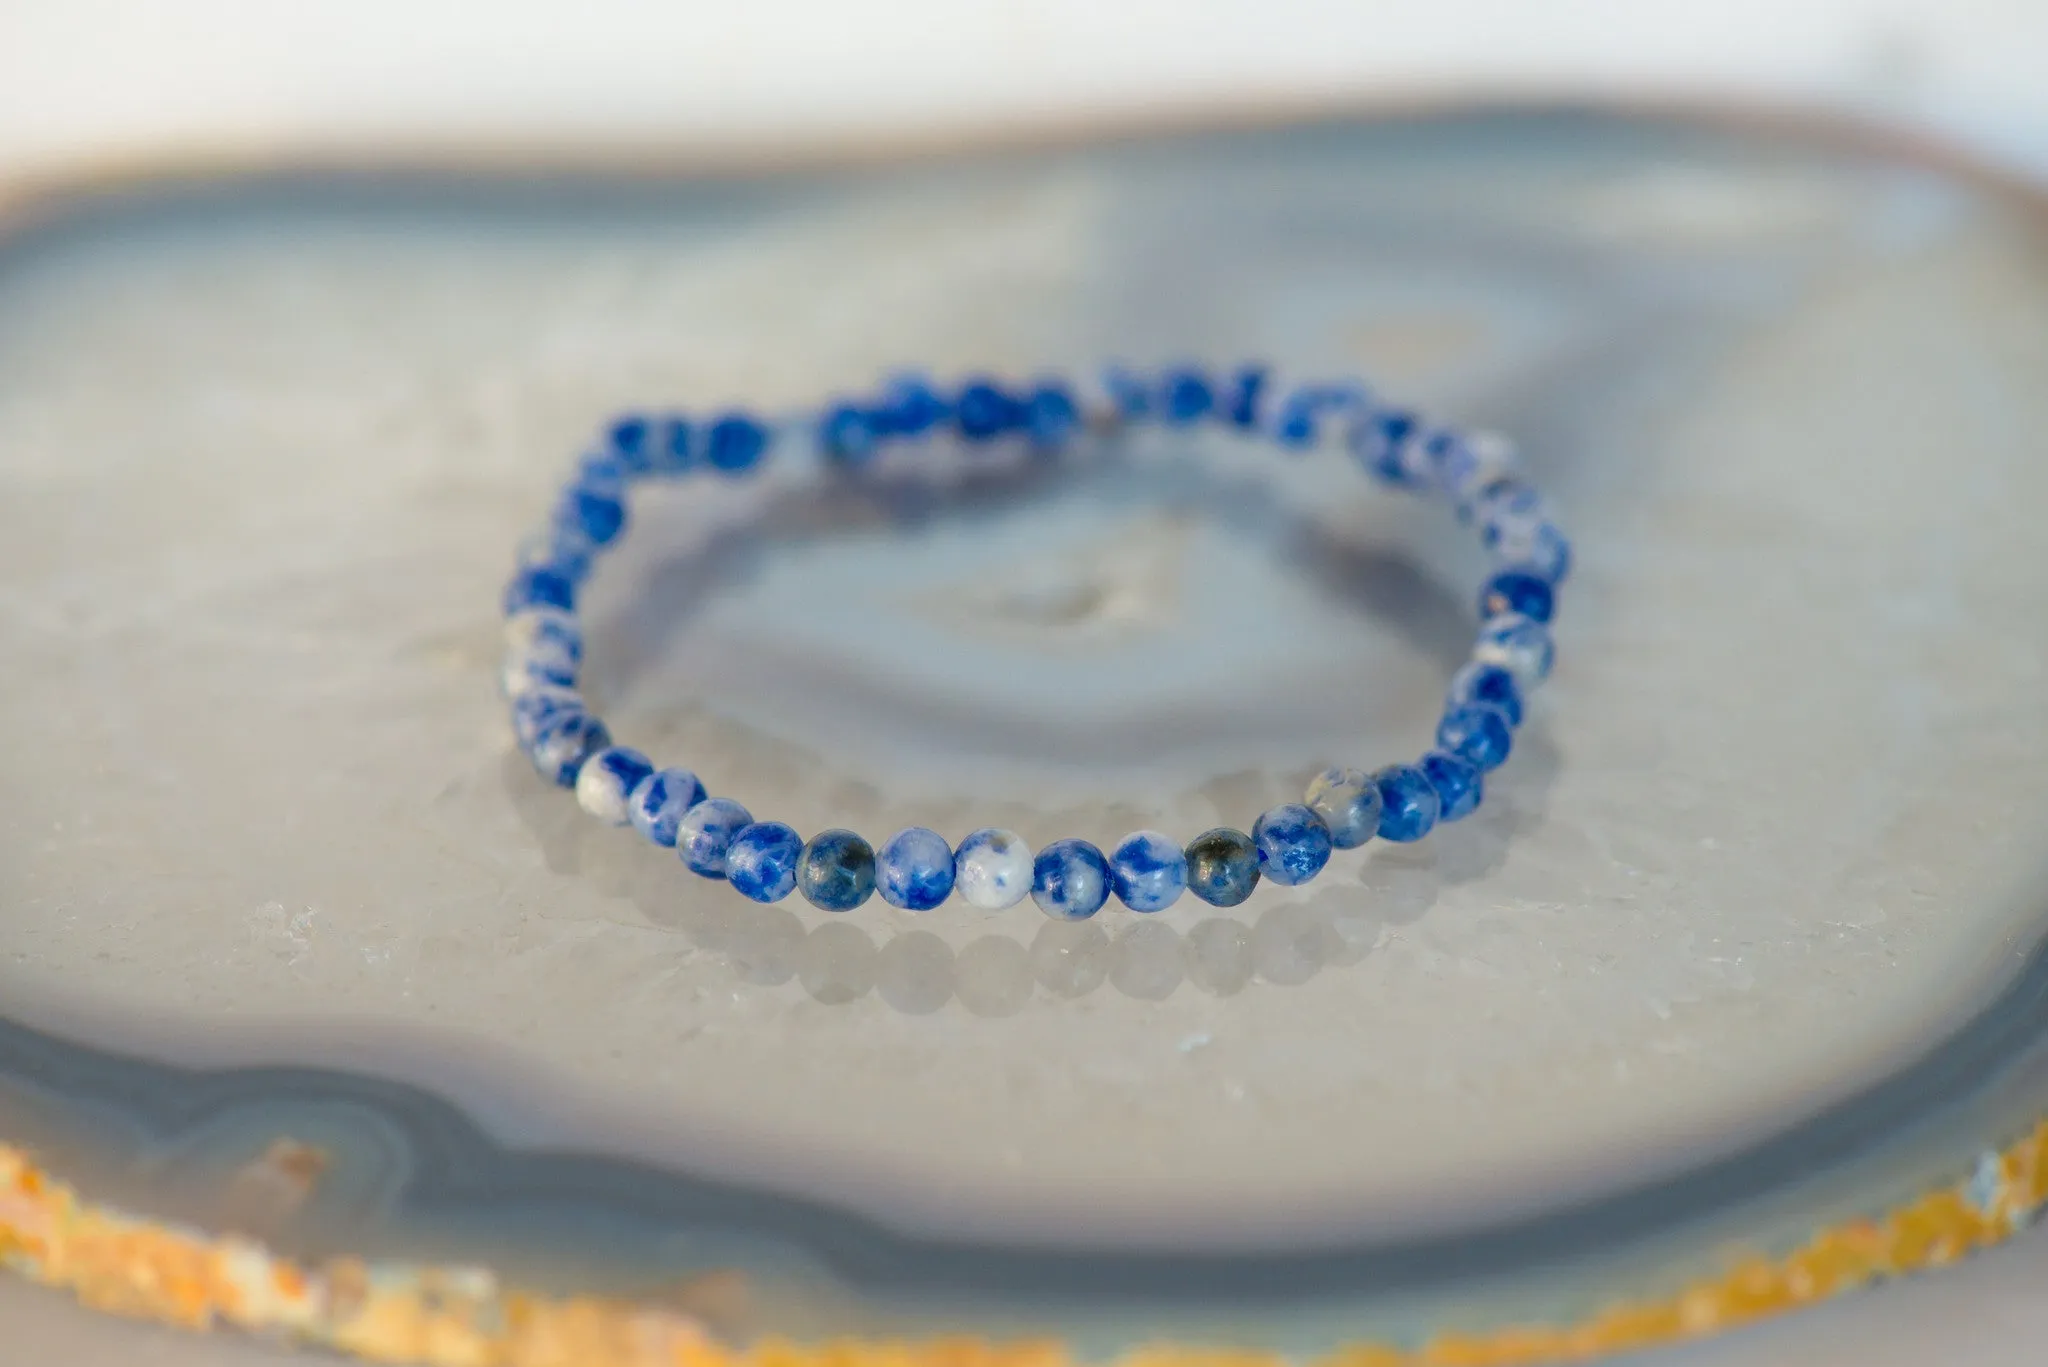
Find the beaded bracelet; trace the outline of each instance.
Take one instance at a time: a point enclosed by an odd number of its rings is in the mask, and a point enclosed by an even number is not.
[[[1001,911],[1030,895],[1051,918],[1090,918],[1113,893],[1133,912],[1161,911],[1186,891],[1219,908],[1243,903],[1261,878],[1292,886],[1314,879],[1337,849],[1353,849],[1373,837],[1408,843],[1480,806],[1484,774],[1506,760],[1528,695],[1553,666],[1549,620],[1572,553],[1539,494],[1518,476],[1511,447],[1492,435],[1461,435],[1380,403],[1357,383],[1309,383],[1276,395],[1266,367],[1250,365],[1220,377],[1191,366],[1145,375],[1112,366],[1089,394],[1054,378],[1015,388],[978,376],[945,394],[921,377],[897,377],[871,398],[836,401],[817,414],[775,426],[737,409],[700,423],[681,416],[630,414],[612,423],[596,452],[583,457],[543,529],[521,544],[518,568],[504,593],[508,654],[501,677],[516,741],[544,778],[571,788],[587,812],[677,850],[688,869],[766,903],[798,891],[824,911],[848,911],[875,895],[910,912],[935,908],[954,892],[976,908]],[[953,846],[937,831],[913,826],[875,848],[850,830],[830,829],[805,840],[786,823],[756,820],[737,800],[709,795],[697,776],[618,745],[574,689],[584,650],[574,604],[596,556],[626,530],[628,488],[637,481],[700,472],[740,478],[760,468],[778,442],[795,436],[831,467],[860,469],[891,445],[952,434],[972,453],[1002,443],[1050,457],[1083,438],[1149,421],[1183,429],[1214,422],[1300,453],[1337,438],[1371,474],[1393,486],[1441,495],[1482,537],[1495,565],[1477,600],[1481,626],[1470,661],[1452,678],[1435,745],[1416,762],[1373,771],[1331,767],[1313,778],[1301,800],[1260,814],[1250,832],[1213,828],[1182,847],[1154,830],[1130,834],[1107,856],[1085,839],[1059,839],[1035,854],[1015,832],[980,828]]]

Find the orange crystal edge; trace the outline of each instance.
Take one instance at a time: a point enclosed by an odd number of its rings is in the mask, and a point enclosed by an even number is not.
[[[1078,1360],[1057,1340],[997,1341],[970,1336],[916,1341],[847,1339],[801,1344],[769,1337],[739,1348],[722,1341],[690,1314],[615,1299],[552,1296],[505,1287],[489,1269],[331,1260],[316,1268],[276,1255],[255,1240],[151,1222],[88,1201],[17,1148],[0,1143],[0,1264],[47,1287],[68,1290],[86,1307],[201,1331],[225,1327],[319,1346],[372,1361],[454,1367],[1054,1367]],[[2016,1144],[1984,1153],[1970,1176],[1877,1217],[1828,1227],[1782,1257],[1750,1256],[1664,1300],[1620,1302],[1575,1325],[1513,1325],[1475,1334],[1441,1334],[1414,1348],[1359,1342],[1315,1359],[1315,1367],[1499,1367],[1579,1361],[1699,1336],[1770,1316],[1885,1278],[1940,1266],[2011,1236],[2030,1222],[2048,1198],[2048,1119]],[[1281,1353],[1159,1344],[1130,1349],[1115,1367],[1279,1367],[1292,1361]]]

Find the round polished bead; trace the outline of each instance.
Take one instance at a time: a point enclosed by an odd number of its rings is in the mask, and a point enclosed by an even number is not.
[[[579,707],[573,709],[565,708],[553,712],[535,725],[528,753],[537,772],[544,778],[563,787],[573,787],[587,758],[610,746],[610,736],[604,724]]]
[[[1483,779],[1480,769],[1468,760],[1444,750],[1433,750],[1423,756],[1419,766],[1437,794],[1439,801],[1438,819],[1443,822],[1457,821],[1477,809],[1483,797]]]
[[[964,384],[954,403],[955,422],[961,436],[971,443],[987,442],[1019,427],[1024,419],[1024,405],[990,378],[975,378]]]
[[[583,698],[572,688],[550,686],[536,688],[512,698],[511,721],[515,743],[523,750],[530,749],[542,724],[563,711],[584,712],[588,710]]]
[[[832,829],[816,835],[804,845],[796,867],[796,883],[806,900],[820,909],[835,912],[848,911],[864,903],[874,893],[876,881],[876,854],[867,841],[850,830]]]
[[[885,435],[909,438],[922,437],[950,417],[950,409],[929,379],[920,374],[904,373],[892,377],[885,386],[873,416],[878,431]]]
[[[1511,675],[1520,694],[1525,695],[1550,674],[1554,659],[1554,647],[1550,631],[1544,624],[1518,614],[1504,614],[1487,621],[1481,630],[1473,651],[1473,662],[1500,667]]]
[[[1338,849],[1352,849],[1364,844],[1377,830],[1382,802],[1377,787],[1367,772],[1350,768],[1329,768],[1312,779],[1305,792],[1303,802],[1321,818],[1328,829],[1333,846]]]
[[[1034,864],[1031,895],[1041,910],[1054,919],[1079,920],[1090,918],[1106,903],[1111,887],[1111,873],[1103,854],[1093,844],[1076,838],[1055,841],[1039,852]]]
[[[642,753],[627,747],[609,747],[589,757],[577,775],[575,791],[578,804],[588,813],[609,825],[624,826],[630,824],[631,810],[628,799],[640,782],[653,772],[653,765]]]
[[[611,544],[624,530],[627,514],[621,488],[581,484],[565,491],[555,511],[556,522],[587,539],[592,545],[601,547]]]
[[[1316,812],[1303,804],[1283,804],[1268,810],[1257,819],[1252,832],[1262,876],[1275,883],[1292,886],[1308,882],[1323,870],[1334,848],[1330,829]]]
[[[1258,852],[1250,836],[1231,828],[1214,828],[1193,839],[1185,849],[1188,889],[1203,901],[1218,907],[1230,907],[1242,904],[1251,894],[1260,879]]]
[[[1044,381],[1035,386],[1025,403],[1023,425],[1033,445],[1041,451],[1054,452],[1067,443],[1081,427],[1080,410],[1070,390],[1059,381]]]
[[[1555,592],[1550,582],[1526,570],[1511,568],[1498,571],[1487,580],[1480,593],[1478,603],[1481,619],[1487,619],[1507,613],[1515,613],[1546,624],[1554,614]]]
[[[1397,487],[1424,487],[1431,478],[1417,435],[1419,425],[1413,413],[1396,409],[1381,409],[1367,412],[1355,419],[1350,427],[1347,442],[1355,458],[1374,476]]]
[[[1475,661],[1464,666],[1453,678],[1447,692],[1447,700],[1452,706],[1475,702],[1488,704],[1500,709],[1512,726],[1520,727],[1524,714],[1522,696],[1513,676],[1503,667]]]
[[[1215,405],[1215,395],[1208,379],[1201,371],[1191,368],[1177,368],[1166,373],[1161,384],[1161,407],[1163,419],[1170,425],[1183,426],[1191,424],[1208,415]]]
[[[628,470],[643,471],[648,468],[654,425],[647,416],[640,414],[627,414],[615,420],[607,429],[605,435],[606,452]]]
[[[712,423],[705,440],[705,458],[712,468],[723,474],[738,475],[759,464],[766,452],[769,436],[766,426],[750,414],[735,411],[722,416]]]
[[[504,612],[509,615],[537,607],[548,607],[572,612],[575,605],[575,583],[571,577],[559,569],[544,565],[526,565],[517,570],[507,585],[503,597]]]
[[[939,907],[951,893],[956,877],[954,852],[942,835],[926,827],[912,827],[898,832],[883,844],[876,857],[876,889],[885,902],[901,909],[920,912]]]
[[[681,860],[694,872],[706,878],[726,877],[726,856],[731,840],[738,831],[752,824],[752,816],[745,807],[732,799],[712,796],[686,810],[678,824],[675,847]]]
[[[1533,576],[1554,585],[1562,583],[1569,573],[1572,560],[1571,544],[1555,524],[1546,522],[1488,542],[1498,564]]]
[[[1006,909],[1022,901],[1031,892],[1035,864],[1031,850],[1019,836],[1007,830],[984,828],[972,833],[960,842],[955,859],[955,887],[964,900],[981,910],[996,911]]]
[[[1113,889],[1120,900],[1134,912],[1155,912],[1170,906],[1180,897],[1187,884],[1186,860],[1181,848],[1164,835],[1153,831],[1140,831],[1127,836],[1114,850],[1109,859]]]
[[[870,411],[852,403],[841,403],[831,408],[818,422],[817,439],[821,453],[833,460],[848,465],[858,465],[872,458],[879,448],[880,433],[874,416]]]
[[[1441,720],[1436,736],[1438,746],[1485,771],[1493,770],[1506,760],[1512,747],[1513,729],[1504,711],[1490,704],[1476,702],[1453,705]]]
[[[1442,490],[1459,509],[1461,518],[1470,518],[1478,498],[1487,490],[1501,483],[1514,473],[1518,465],[1517,454],[1511,442],[1500,434],[1482,431],[1468,434],[1452,444],[1436,461],[1436,479]]]
[[[544,657],[537,657],[531,653],[514,649],[508,653],[500,673],[500,692],[506,699],[515,699],[541,688],[569,689],[574,687],[578,679],[575,668]]]
[[[1224,415],[1232,426],[1248,431],[1256,429],[1260,424],[1271,374],[1269,366],[1253,364],[1240,367],[1233,375],[1227,394],[1219,399]]]
[[[555,608],[535,607],[516,612],[505,620],[504,639],[508,649],[552,661],[558,661],[572,670],[580,665],[583,652],[581,627],[573,614]]]
[[[660,419],[656,422],[650,435],[647,463],[643,472],[670,476],[682,474],[691,469],[697,453],[696,433],[688,419],[672,415]]]
[[[733,835],[725,850],[726,877],[736,891],[754,901],[768,903],[782,901],[796,887],[798,866],[804,847],[803,841],[794,829],[780,822],[757,822],[743,827]]]
[[[1380,789],[1383,803],[1379,835],[1389,841],[1406,843],[1421,839],[1437,824],[1441,801],[1433,784],[1419,767],[1393,764],[1377,772],[1375,780]]]
[[[628,800],[629,821],[640,834],[656,845],[673,848],[677,841],[680,824],[684,815],[706,797],[706,791],[696,775],[687,769],[669,768],[651,772],[633,789]]]

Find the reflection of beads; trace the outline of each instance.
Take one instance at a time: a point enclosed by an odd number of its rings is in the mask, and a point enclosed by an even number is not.
[[[1092,917],[1113,893],[1134,912],[1160,911],[1186,891],[1219,908],[1243,903],[1261,879],[1294,886],[1318,875],[1333,853],[1371,840],[1412,841],[1475,810],[1484,798],[1483,774],[1506,761],[1529,699],[1553,667],[1550,621],[1573,555],[1545,500],[1519,477],[1512,449],[1498,437],[1460,434],[1383,403],[1352,381],[1275,388],[1265,367],[1245,366],[1223,376],[1185,365],[1149,375],[1113,366],[1089,396],[1054,378],[1016,386],[977,376],[947,392],[916,376],[897,376],[871,398],[838,400],[810,419],[773,426],[742,410],[699,421],[671,415],[626,415],[607,428],[599,448],[582,459],[542,530],[523,540],[504,596],[507,654],[500,672],[516,742],[546,780],[574,788],[581,807],[677,852],[688,868],[768,903],[798,891],[824,911],[850,911],[878,892],[889,906],[929,911],[954,893],[981,910],[1003,910],[1030,896],[1052,918]],[[1322,771],[1302,797],[1259,816],[1250,833],[1217,827],[1180,848],[1155,831],[1128,835],[1108,857],[1086,840],[1058,840],[1035,855],[1014,832],[978,829],[952,848],[938,832],[914,826],[874,848],[851,831],[829,830],[806,841],[782,822],[757,822],[738,801],[710,796],[690,770],[659,768],[636,751],[617,746],[574,688],[585,656],[575,600],[598,555],[627,532],[633,483],[701,471],[736,479],[759,469],[782,439],[798,433],[828,466],[858,470],[891,447],[949,433],[973,452],[1001,444],[1047,458],[1095,433],[1147,421],[1182,430],[1204,422],[1268,438],[1288,452],[1341,443],[1368,473],[1392,486],[1440,495],[1480,536],[1494,565],[1477,599],[1482,624],[1470,661],[1452,679],[1434,748],[1412,765]]]

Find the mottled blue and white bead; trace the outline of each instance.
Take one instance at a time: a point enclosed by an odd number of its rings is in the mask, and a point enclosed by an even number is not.
[[[1260,871],[1264,878],[1281,885],[1298,885],[1310,881],[1325,867],[1331,855],[1333,843],[1329,828],[1315,811],[1302,804],[1283,804],[1270,809],[1258,818],[1251,834],[1258,853]]]
[[[901,909],[921,912],[939,907],[952,892],[956,879],[954,851],[942,835],[926,827],[911,827],[898,832],[882,845],[876,856],[876,890],[885,902]]]
[[[1507,718],[1511,726],[1520,727],[1524,715],[1523,698],[1512,674],[1500,666],[1474,660],[1462,668],[1453,677],[1447,691],[1447,702],[1453,706],[1469,703],[1484,703],[1499,708]]]
[[[537,772],[544,778],[563,787],[573,787],[587,759],[610,745],[610,736],[603,723],[583,710],[566,708],[551,713],[534,726],[533,741],[525,748]]]
[[[668,768],[652,771],[633,789],[628,800],[629,820],[634,829],[651,842],[662,847],[673,847],[677,841],[680,824],[686,813],[706,797],[706,791],[696,775],[687,769]]]
[[[584,713],[589,709],[582,698],[573,688],[547,686],[532,689],[513,697],[510,712],[512,730],[516,744],[523,750],[531,750],[543,724],[566,712]]]
[[[580,624],[574,614],[553,608],[535,607],[516,612],[506,618],[504,624],[504,642],[507,649],[562,663],[572,670],[580,666],[583,654],[583,640]]]
[[[1368,773],[1358,769],[1333,767],[1325,770],[1312,779],[1305,792],[1303,802],[1322,819],[1329,831],[1332,844],[1336,849],[1353,849],[1363,844],[1377,832],[1381,804],[1378,788]]]
[[[1482,627],[1472,654],[1475,663],[1502,668],[1512,677],[1521,695],[1525,696],[1551,673],[1554,659],[1554,644],[1549,630],[1544,624],[1518,614],[1509,613],[1492,618]]]
[[[1165,835],[1151,830],[1132,833],[1119,843],[1109,858],[1113,889],[1120,900],[1133,912],[1154,912],[1170,907],[1186,888],[1187,870],[1183,849]]]
[[[575,789],[578,804],[588,813],[609,825],[622,826],[631,824],[630,796],[639,783],[653,772],[653,765],[642,753],[628,747],[609,747],[591,755],[578,772]]]
[[[1383,799],[1379,836],[1389,841],[1405,843],[1419,840],[1435,827],[1440,816],[1441,800],[1435,787],[1420,767],[1393,764],[1374,774]]]
[[[1047,846],[1035,857],[1031,890],[1032,898],[1047,916],[1062,920],[1078,920],[1090,918],[1108,901],[1112,877],[1107,861],[1097,847],[1081,839],[1062,839]]]
[[[743,827],[733,835],[725,850],[725,870],[728,881],[741,894],[757,902],[772,903],[786,898],[796,887],[798,866],[804,846],[801,838],[794,829],[781,822],[758,822]]]
[[[1515,474],[1519,466],[1518,455],[1512,443],[1502,434],[1486,431],[1477,431],[1465,435],[1450,446],[1436,461],[1436,476],[1439,486],[1464,518],[1472,517],[1474,503],[1483,493]]]
[[[714,879],[726,877],[726,854],[733,837],[752,822],[752,816],[743,805],[729,798],[711,797],[700,802],[687,810],[678,824],[675,845],[679,857],[686,866],[701,876]]]
[[[1006,830],[986,828],[973,832],[960,843],[955,858],[955,888],[964,901],[982,910],[997,911],[1014,906],[1032,891],[1035,863],[1032,852],[1020,836]]]
[[[1505,712],[1492,704],[1474,702],[1454,705],[1441,720],[1436,737],[1438,747],[1459,756],[1485,772],[1496,768],[1506,760],[1512,748],[1513,730]]]
[[[1478,600],[1478,609],[1482,620],[1513,613],[1547,624],[1554,614],[1556,591],[1551,581],[1522,568],[1507,568],[1494,572],[1482,587]]]
[[[1443,750],[1433,750],[1422,757],[1418,766],[1435,790],[1438,798],[1438,821],[1455,822],[1477,809],[1483,797],[1483,778],[1478,767],[1462,757]]]
[[[507,584],[502,597],[502,607],[507,616],[541,606],[573,612],[575,606],[576,580],[553,565],[535,564],[520,566]]]
[[[850,830],[831,829],[817,835],[803,845],[796,867],[796,886],[813,906],[825,911],[842,912],[857,908],[873,894],[876,884],[876,854],[867,841]]]

